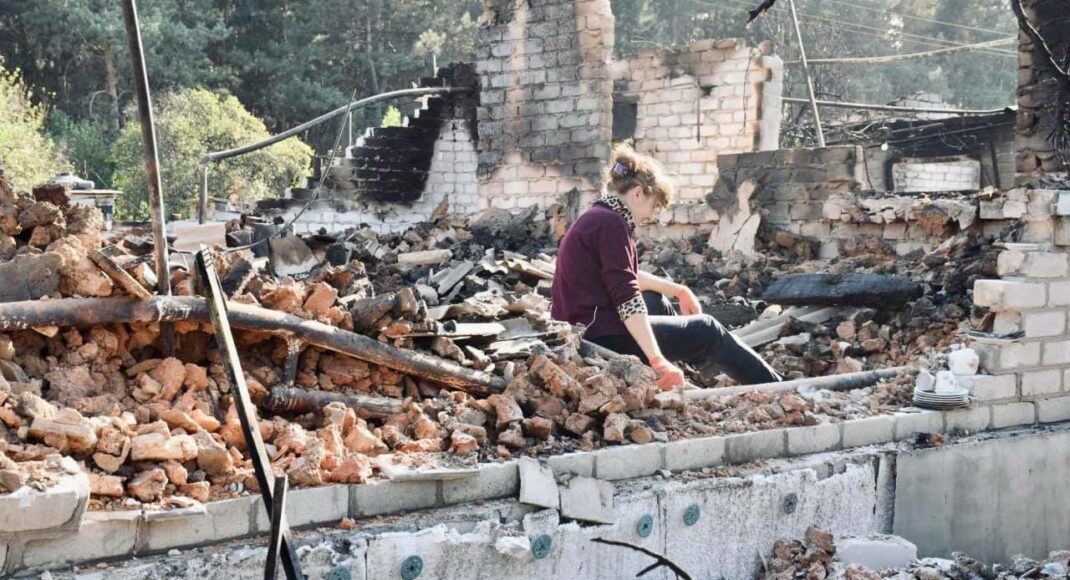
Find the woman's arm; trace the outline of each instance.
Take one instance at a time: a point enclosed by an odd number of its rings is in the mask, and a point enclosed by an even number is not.
[[[681,314],[686,315],[702,314],[701,306],[695,294],[686,286],[668,280],[643,271],[638,271],[638,283],[641,291],[652,291],[657,292],[665,296],[677,298],[680,304]]]
[[[638,273],[638,280],[640,291],[653,291],[669,297],[676,297],[680,291],[687,288],[684,286],[641,270]]]
[[[681,370],[662,356],[660,349],[655,338],[646,313],[637,313],[624,320],[625,326],[647,357],[650,365],[657,374],[656,385],[663,390],[670,390],[676,387],[683,387],[685,383],[685,376]]]

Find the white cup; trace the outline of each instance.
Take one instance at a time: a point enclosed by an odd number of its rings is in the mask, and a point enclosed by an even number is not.
[[[916,378],[916,390],[928,392],[932,392],[935,382],[935,377],[926,369],[920,369]]]
[[[979,356],[973,349],[966,348],[951,352],[948,356],[948,363],[950,370],[954,375],[961,376],[968,376],[977,374],[979,367]]]
[[[936,376],[935,389],[934,389],[936,393],[949,393],[957,391],[958,388],[955,376],[951,371],[939,371]]]

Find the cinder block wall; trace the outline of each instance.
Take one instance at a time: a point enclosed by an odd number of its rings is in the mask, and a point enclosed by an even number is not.
[[[892,170],[894,181],[894,191],[899,192],[946,192],[975,191],[980,189],[981,177],[981,165],[978,160],[965,158],[950,158],[938,161],[917,159],[905,159],[894,164]]]
[[[822,148],[786,150],[722,155],[719,159],[720,179],[706,201],[719,213],[720,223],[712,230],[711,245],[720,249],[739,248],[736,239],[756,231],[753,220],[750,229],[742,227],[744,214],[761,216],[762,227],[773,232],[782,231],[811,238],[818,244],[820,257],[830,258],[859,251],[903,256],[915,252],[929,252],[950,236],[975,224],[978,212],[978,201],[972,198],[932,199],[872,191],[861,147],[842,146]]]
[[[994,375],[992,386],[975,392],[976,397],[1016,402],[1035,410],[1038,421],[1043,423],[1070,419],[1070,327],[1067,322],[1070,311],[1070,237],[1067,226],[1070,219],[1070,192],[1038,189],[1021,189],[982,203],[981,216],[988,229],[1003,227],[1018,220],[1025,220],[1022,243],[1011,245],[997,256],[997,273],[1000,278],[979,280],[974,284],[974,304],[990,308],[995,313],[994,332],[1001,334],[1021,332],[1020,338],[977,342],[973,346],[981,354],[983,367]]]
[[[480,206],[509,209],[537,205],[543,208],[559,201],[560,196],[576,187],[589,200],[596,196],[611,137],[612,83],[608,70],[614,41],[614,19],[608,0],[486,0],[483,22],[478,32],[477,69],[482,84],[478,113]]]
[[[762,50],[747,46],[743,39],[699,40],[679,50],[653,49],[643,51],[614,65],[616,98],[636,101],[637,107],[635,146],[638,151],[652,155],[664,164],[675,177],[681,202],[698,202],[714,187],[719,171],[717,161],[719,155],[777,148],[780,119],[780,100],[783,82],[783,65],[779,57],[771,56],[772,45],[764,45]]]
[[[467,119],[457,118],[444,121],[434,145],[431,163],[423,194],[413,203],[366,202],[351,200],[316,201],[294,226],[297,233],[314,233],[324,229],[329,232],[340,232],[363,224],[383,233],[404,231],[414,225],[428,220],[440,205],[447,204],[449,214],[474,215],[479,211],[479,195],[476,174],[477,154],[471,126]],[[282,215],[287,221],[300,210],[302,204],[293,204]]]

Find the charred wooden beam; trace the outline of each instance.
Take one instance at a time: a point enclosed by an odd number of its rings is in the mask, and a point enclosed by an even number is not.
[[[288,413],[301,414],[311,412],[319,412],[331,402],[341,402],[349,407],[354,407],[365,411],[368,416],[375,417],[388,417],[402,412],[403,406],[401,400],[384,397],[356,394],[349,395],[325,391],[314,391],[292,388],[273,388],[268,396],[260,402],[260,408],[273,413]]]
[[[152,294],[135,279],[115,262],[108,253],[109,248],[114,249],[114,245],[108,247],[91,251],[89,254],[90,259],[115,282],[125,291],[132,296],[141,300],[146,300],[152,297]]]
[[[502,392],[506,386],[503,379],[419,352],[400,349],[353,332],[280,312],[245,304],[227,303],[230,325],[239,329],[265,332],[284,337],[299,337],[308,344],[350,356],[406,374],[426,379],[475,394],[484,395]],[[209,322],[209,311],[203,299],[183,296],[157,296],[145,301],[129,298],[86,298],[12,302],[0,304],[0,330],[16,330],[47,326],[89,326],[121,323],[186,320],[201,322]]]
[[[895,308],[921,296],[923,292],[922,286],[916,281],[896,276],[866,273],[847,273],[838,275],[830,274],[798,274],[788,275],[777,279],[765,290],[762,299],[775,304],[796,305],[858,306],[868,306],[886,308]]]

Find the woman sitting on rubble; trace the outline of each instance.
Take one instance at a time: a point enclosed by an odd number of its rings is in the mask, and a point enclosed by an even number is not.
[[[721,369],[742,385],[780,381],[780,375],[756,353],[730,333],[714,317],[702,314],[699,300],[688,287],[638,270],[637,251],[634,239],[634,226],[651,222],[669,203],[675,189],[658,161],[619,145],[614,151],[605,179],[604,193],[569,229],[560,244],[552,289],[552,315],[554,319],[586,325],[584,338],[616,352],[638,356],[657,372],[659,388],[668,389],[684,385],[684,373],[670,361],[682,362],[703,369]],[[675,314],[670,298],[678,299],[682,315]]]

